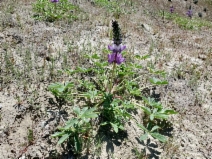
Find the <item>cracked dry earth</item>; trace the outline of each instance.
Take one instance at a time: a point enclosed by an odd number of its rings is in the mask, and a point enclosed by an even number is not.
[[[69,158],[73,159],[74,157],[69,151],[57,144],[57,139],[49,137],[58,126],[63,124],[69,118],[70,106],[66,105],[63,110],[59,112],[56,106],[51,104],[48,100],[54,97],[47,90],[49,83],[56,82],[62,82],[71,79],[65,75],[57,75],[57,70],[68,67],[72,69],[79,65],[86,65],[87,61],[83,59],[81,55],[85,53],[102,52],[111,41],[110,37],[112,14],[88,1],[81,1],[75,2],[84,11],[81,16],[81,19],[70,24],[62,22],[49,23],[45,22],[39,22],[32,19],[32,6],[33,0],[7,1],[2,0],[0,3],[1,8],[0,15],[1,24],[0,29],[0,123],[0,159],[19,158],[23,159],[28,158]],[[142,142],[138,141],[139,136],[143,133],[136,125],[135,121],[129,121],[125,126],[127,134],[116,135],[111,138],[110,134],[102,139],[102,144],[99,150],[95,144],[91,149],[92,155],[84,155],[80,158],[101,158],[134,159],[138,158],[133,151],[136,147],[139,152],[146,151],[147,158],[178,159],[212,159],[212,153],[212,33],[212,28],[205,27],[199,30],[184,30],[171,21],[165,20],[153,13],[170,5],[169,1],[143,1],[134,0],[135,7],[128,10],[133,10],[132,14],[123,14],[118,21],[122,29],[124,36],[123,43],[127,45],[128,56],[139,54],[142,55],[151,54],[151,57],[147,63],[153,63],[157,69],[161,69],[166,71],[169,84],[163,87],[159,87],[154,91],[150,90],[150,95],[157,95],[165,106],[175,109],[179,114],[172,116],[169,120],[173,123],[171,131],[169,133],[170,139],[166,144],[162,144],[152,138],[148,141]],[[182,13],[185,9],[193,1],[185,1],[173,0],[173,4],[179,6],[175,9]],[[206,1],[201,1],[199,5],[194,6],[197,11],[201,11],[204,6]],[[143,113],[138,111],[134,118],[142,122]],[[202,17],[211,20],[211,6],[207,6],[210,10]],[[45,57],[56,58],[53,70],[51,62],[47,61]],[[6,12],[5,8],[14,5],[14,12],[10,13]],[[8,59],[14,68],[7,64]],[[32,140],[28,138],[33,131]],[[11,68],[17,71],[15,75]],[[57,120],[60,115],[62,120]],[[150,14],[144,14],[147,10]],[[67,60],[63,57],[67,55]]]

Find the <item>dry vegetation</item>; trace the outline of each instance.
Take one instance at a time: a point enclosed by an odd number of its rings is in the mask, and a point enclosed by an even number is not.
[[[64,105],[62,110],[58,110],[58,107],[51,102],[53,95],[47,90],[49,83],[69,81],[76,77],[65,74],[60,70],[74,69],[79,66],[88,67],[92,66],[91,62],[85,58],[85,55],[97,53],[107,60],[107,45],[112,43],[111,26],[111,21],[117,18],[123,33],[123,42],[127,47],[126,62],[132,62],[134,55],[144,55],[149,54],[151,58],[145,61],[140,61],[140,65],[146,65],[159,70],[164,70],[167,74],[166,79],[170,84],[160,87],[152,87],[145,92],[152,97],[158,98],[165,106],[173,109],[179,113],[168,120],[173,124],[163,133],[170,138],[165,144],[153,139],[142,142],[138,140],[143,131],[138,128],[133,120],[125,124],[126,131],[117,134],[109,132],[103,133],[95,138],[94,142],[90,145],[90,153],[83,152],[79,158],[97,158],[104,159],[108,158],[131,159],[141,158],[182,159],[186,158],[209,159],[212,155],[212,46],[212,4],[210,0],[201,0],[195,5],[192,0],[148,0],[119,0],[125,3],[118,11],[98,5],[94,1],[80,0],[72,1],[80,9],[72,12],[77,14],[78,19],[65,19],[48,22],[44,20],[33,19],[34,13],[31,6],[37,0],[0,0],[0,159],[19,158],[67,158],[72,159],[77,158],[72,153],[67,145],[57,145],[58,139],[50,137],[58,126],[62,126],[66,120],[72,116],[70,104]],[[190,19],[185,15],[191,4],[194,16]],[[140,122],[144,115],[139,109],[134,115]],[[169,9],[172,4],[175,8],[176,15],[169,14]],[[142,85],[148,85],[143,78]],[[202,18],[198,17],[198,13],[202,13]],[[138,72],[145,73],[146,69]]]

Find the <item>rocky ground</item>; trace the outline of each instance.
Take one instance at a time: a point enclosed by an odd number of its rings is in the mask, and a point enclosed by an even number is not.
[[[66,75],[60,74],[57,70],[69,68],[73,69],[80,65],[86,65],[87,61],[81,57],[84,53],[103,52],[112,41],[110,37],[111,27],[111,22],[114,18],[114,12],[98,6],[92,1],[81,0],[74,2],[82,11],[79,19],[70,23],[62,21],[57,21],[53,23],[41,21],[36,21],[33,17],[32,5],[36,0],[0,0],[0,7],[0,159],[19,158],[75,158],[65,147],[57,146],[57,139],[51,137],[55,129],[65,121],[58,121],[58,115],[62,116],[64,120],[69,117],[68,111],[69,105],[64,106],[64,111],[58,111],[57,107],[48,101],[53,97],[47,88],[50,83],[71,80]],[[193,11],[192,19],[205,20],[212,25],[212,3],[208,0],[202,0],[195,4],[190,0],[174,0],[170,1],[160,0],[133,0],[132,5],[121,6],[124,11],[120,16],[118,20],[124,36],[123,42],[127,47],[128,56],[137,54],[142,55],[150,54],[151,58],[147,63],[154,64],[156,68],[166,71],[169,84],[163,87],[159,87],[150,93],[158,96],[163,104],[179,112],[177,115],[173,115],[169,120],[173,123],[171,131],[171,136],[168,142],[164,144],[154,140],[142,142],[138,140],[139,134],[143,133],[132,120],[125,124],[127,134],[118,135],[113,138],[105,135],[100,143],[95,143],[90,155],[84,155],[80,158],[108,158],[127,159],[142,158],[141,154],[145,150],[143,158],[182,159],[210,159],[212,155],[212,52],[212,27],[208,26],[197,28],[187,29],[179,26],[177,22],[160,16],[159,12],[168,11],[171,5],[175,6],[175,11],[181,16],[187,18],[186,13],[191,4]],[[137,112],[136,119],[141,120],[143,112]],[[54,64],[48,58],[54,58]],[[198,17],[201,12],[202,18]]]

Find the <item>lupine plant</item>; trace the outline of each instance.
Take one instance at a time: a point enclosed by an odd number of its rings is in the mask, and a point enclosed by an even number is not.
[[[108,0],[94,0],[94,4],[95,4],[102,7],[106,8],[108,11],[112,12],[114,17],[117,19],[120,19],[118,18],[122,15],[120,14],[125,14],[126,12],[126,10],[122,7],[125,6],[132,7],[133,9],[133,3],[135,3],[131,0],[123,0],[125,1],[115,0],[110,1]]]
[[[170,13],[174,13],[174,7],[172,5],[170,8]]]
[[[39,20],[43,20],[51,22],[61,19],[64,19],[73,20],[77,19],[77,17],[74,13],[78,11],[79,9],[78,7],[72,4],[67,0],[37,0],[33,5],[33,9],[35,13],[33,16],[35,19]]]
[[[193,14],[191,9],[189,9],[186,14],[189,18],[193,18],[192,17]]]
[[[139,127],[144,128],[145,133],[149,134],[161,141],[165,141],[156,130],[161,129],[158,125],[157,120],[159,119],[163,120],[167,119],[169,115],[177,113],[172,110],[164,108],[160,103],[156,103],[151,99],[143,97],[142,101],[142,89],[139,85],[139,79],[143,76],[138,74],[138,72],[141,68],[141,64],[133,63],[127,63],[124,56],[126,53],[125,51],[127,47],[122,44],[122,37],[121,30],[117,21],[112,21],[113,35],[113,43],[108,46],[107,62],[102,56],[97,54],[89,55],[85,55],[92,63],[92,67],[86,68],[82,67],[78,67],[74,70],[63,70],[63,72],[71,76],[72,81],[63,83],[54,83],[49,85],[49,89],[55,97],[57,102],[60,98],[68,102],[73,106],[74,115],[71,119],[67,121],[64,127],[60,127],[56,133],[51,136],[56,137],[60,137],[58,144],[63,143],[66,139],[73,147],[73,149],[78,155],[86,146],[88,149],[90,141],[94,137],[91,132],[95,130],[97,132],[100,127],[104,128],[107,124],[108,131],[113,131],[116,133],[125,129],[124,124],[134,117],[131,114],[132,111],[138,108],[144,111],[147,117],[148,124],[144,123],[144,127],[138,122]],[[149,73],[153,75],[157,75],[158,78],[148,78],[151,85],[163,85],[169,83],[164,80],[160,80],[160,76],[165,77],[164,71],[154,70],[154,68],[149,68]],[[143,60],[149,57],[149,55],[142,56],[136,55],[135,59]],[[84,102],[77,103],[77,99]],[[143,100],[144,106],[140,105],[140,104]]]

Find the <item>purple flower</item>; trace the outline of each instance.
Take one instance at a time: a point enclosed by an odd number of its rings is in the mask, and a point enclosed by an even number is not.
[[[191,9],[189,9],[186,14],[187,14],[188,18],[189,16],[191,19],[193,14]]]
[[[56,3],[60,1],[58,0],[51,0],[52,3]]]
[[[110,64],[113,63],[113,62],[118,64],[119,65],[126,60],[123,58],[121,53],[111,53],[113,54],[108,54],[108,61]]]
[[[170,12],[173,13],[174,11],[174,7],[172,5],[170,8]]]
[[[125,48],[126,50],[126,46],[121,44],[120,45],[112,44],[114,45],[110,45],[109,44],[108,49],[112,51],[112,54],[109,54],[108,57],[108,61],[110,64],[114,62],[115,63],[120,64],[126,60],[122,57],[121,51],[122,52]]]
[[[112,51],[114,53],[121,53],[125,48],[126,50],[126,46],[121,44],[119,45],[114,44],[112,45],[108,45],[108,49]]]

